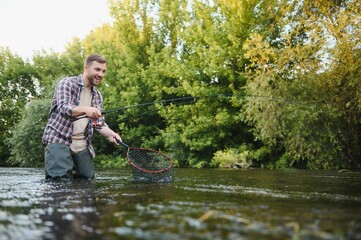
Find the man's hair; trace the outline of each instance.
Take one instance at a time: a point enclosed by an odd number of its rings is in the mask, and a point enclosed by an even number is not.
[[[84,64],[86,65],[90,65],[93,61],[95,61],[102,64],[108,63],[107,62],[104,57],[98,54],[90,54],[92,55],[88,55],[85,60]]]

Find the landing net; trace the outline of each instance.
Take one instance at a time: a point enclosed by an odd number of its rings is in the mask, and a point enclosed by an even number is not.
[[[139,182],[169,182],[173,181],[174,170],[173,169],[173,162],[171,158],[159,152],[150,149],[140,148],[128,148],[127,158],[132,167],[132,170],[134,181]]]

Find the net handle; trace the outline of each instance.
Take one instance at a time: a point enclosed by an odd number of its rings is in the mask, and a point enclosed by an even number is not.
[[[117,143],[121,144],[122,145],[127,148],[130,148],[130,146],[118,139],[116,139]]]

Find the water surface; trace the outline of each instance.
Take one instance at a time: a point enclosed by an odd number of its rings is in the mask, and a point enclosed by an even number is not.
[[[361,172],[351,172],[294,170],[281,171],[267,170],[179,169],[175,169],[174,181],[170,183],[134,183],[130,170],[98,171],[95,181],[45,182],[42,169],[16,168],[0,168],[0,239],[169,239],[336,239],[361,239]]]

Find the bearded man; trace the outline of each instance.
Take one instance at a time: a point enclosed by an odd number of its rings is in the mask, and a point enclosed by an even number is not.
[[[43,136],[42,141],[45,146],[45,179],[62,179],[71,180],[75,178],[94,179],[94,165],[93,160],[95,153],[91,143],[94,130],[94,128],[102,135],[106,137],[110,141],[116,144],[121,140],[120,136],[108,127],[101,112],[103,103],[102,95],[96,88],[101,82],[105,74],[107,62],[104,57],[97,54],[91,54],[85,59],[83,73],[77,76],[64,78],[58,83],[53,96],[51,108]]]

